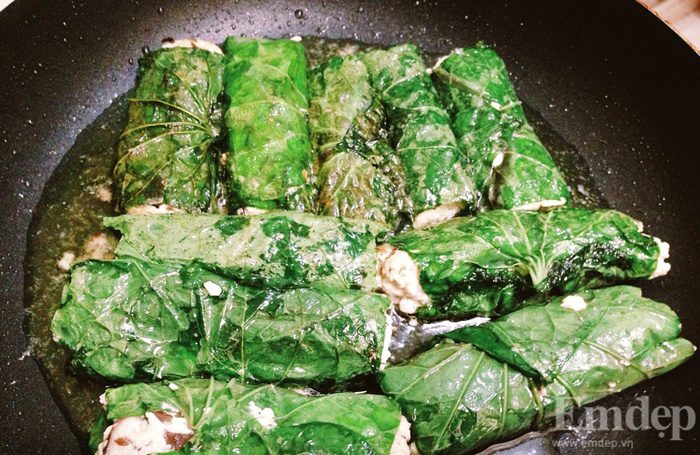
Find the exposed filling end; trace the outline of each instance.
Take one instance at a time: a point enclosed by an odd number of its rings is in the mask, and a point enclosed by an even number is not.
[[[260,215],[268,212],[268,210],[258,208],[254,207],[242,207],[244,208],[239,208],[236,213],[239,215],[247,216]]]
[[[419,279],[419,270],[417,265],[406,252],[386,243],[377,247],[377,277],[378,285],[390,298],[395,307],[404,314],[414,314],[419,307],[429,303],[430,299],[421,287]]]
[[[395,437],[390,450],[390,455],[411,455],[412,453],[409,443],[411,437],[410,428],[410,424],[406,418],[402,415],[400,421]]]
[[[670,271],[671,267],[670,263],[666,262],[670,256],[670,245],[666,242],[664,242],[654,236],[654,240],[659,247],[659,255],[657,259],[657,263],[655,271],[650,275],[649,279],[653,279],[665,275]]]
[[[521,205],[513,208],[512,210],[527,211],[544,211],[549,210],[566,205],[566,198],[561,198],[557,200],[543,200]]]
[[[176,213],[183,211],[169,204],[152,205],[148,204],[128,208],[126,213],[130,215],[153,214],[161,214]]]
[[[462,211],[464,207],[462,203],[452,203],[448,204],[444,204],[434,208],[426,210],[417,215],[413,223],[413,229],[421,229],[434,226],[440,224],[453,218],[460,212]]]
[[[208,41],[190,38],[184,39],[167,39],[163,41],[162,48],[166,49],[171,48],[197,48],[205,50],[214,53],[218,54],[223,55],[222,50],[215,44]]]
[[[163,411],[146,412],[144,416],[127,417],[119,419],[105,430],[103,437],[103,441],[99,444],[96,455],[142,455],[162,453],[179,450],[194,434],[193,430],[188,426],[186,419]]]
[[[577,312],[581,311],[586,309],[588,305],[582,297],[577,295],[571,295],[564,298],[561,304],[561,307]]]

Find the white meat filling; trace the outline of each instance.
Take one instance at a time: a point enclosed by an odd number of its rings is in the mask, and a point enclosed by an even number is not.
[[[216,297],[220,296],[222,294],[223,290],[219,285],[211,281],[207,281],[203,283],[203,287],[204,287],[208,295]]]
[[[417,265],[406,252],[400,250],[388,244],[382,244],[377,249],[377,277],[378,285],[390,298],[395,307],[404,314],[415,314],[418,308],[428,303],[430,299],[421,287],[419,279],[419,270]]]
[[[163,453],[179,449],[193,435],[193,431],[189,426],[185,418],[162,412],[164,418],[160,418],[152,412],[147,412],[144,416],[127,417],[119,419],[105,430],[103,437],[103,441],[99,444],[96,455],[142,455]]]
[[[664,242],[654,236],[654,240],[659,247],[659,255],[657,259],[657,263],[656,268],[649,278],[652,279],[666,275],[671,269],[671,264],[667,262],[670,256],[670,245],[666,242]]]
[[[168,204],[153,205],[147,204],[129,208],[126,213],[130,215],[155,214],[161,214],[176,213],[183,211],[173,206]]]
[[[70,251],[65,251],[62,256],[57,263],[58,268],[63,271],[69,271],[76,257],[74,253]]]
[[[413,223],[414,229],[421,229],[438,225],[455,217],[463,208],[463,203],[451,203],[449,204],[444,204],[434,208],[426,210],[417,215]]]
[[[271,430],[277,426],[275,419],[274,411],[270,408],[261,408],[252,401],[248,402],[248,411],[259,424],[266,430]]]
[[[410,455],[412,454],[409,442],[411,437],[410,424],[406,418],[402,415],[400,418],[400,422],[390,450],[390,455]]]
[[[264,214],[268,212],[268,210],[258,208],[254,207],[246,207],[242,208],[237,209],[237,215],[251,216]]]
[[[162,48],[166,49],[173,48],[197,48],[202,49],[208,51],[212,53],[223,55],[222,50],[215,44],[208,41],[190,38],[184,39],[169,40],[162,43]]]
[[[588,305],[586,301],[580,296],[576,295],[571,295],[564,298],[561,304],[561,307],[577,312],[581,311],[586,309]]]
[[[525,211],[544,211],[549,210],[566,205],[566,198],[561,198],[557,200],[543,200],[521,205],[513,208],[512,210]]]
[[[390,347],[393,331],[393,323],[392,319],[391,314],[388,314],[386,318],[386,323],[385,328],[383,348],[381,354],[380,361],[380,365],[379,369],[382,370],[387,366],[388,361],[391,356]]]

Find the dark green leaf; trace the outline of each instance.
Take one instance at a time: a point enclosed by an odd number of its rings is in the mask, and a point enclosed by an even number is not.
[[[381,387],[386,394],[400,404],[404,414],[412,423],[413,437],[421,454],[461,454],[513,436],[529,428],[541,418],[542,409],[534,384],[523,375],[469,345],[444,341],[433,348],[415,357],[403,365],[388,367],[381,375]]]
[[[125,216],[105,219],[105,224],[123,233],[117,249],[117,255],[134,255],[155,260],[186,262],[197,260],[218,268],[225,274],[245,284],[272,287],[298,286],[318,281],[340,288],[361,288],[372,291],[376,286],[375,237],[387,228],[374,222],[326,217],[290,212],[279,211],[257,216],[243,217],[212,215],[193,216],[185,214],[146,216]],[[238,230],[226,229],[220,227],[240,223],[235,220],[249,220]]]
[[[594,352],[600,347],[599,353],[610,356],[611,364],[619,364],[642,372],[646,369],[640,362],[647,351],[664,342],[676,338],[680,332],[680,322],[676,314],[667,306],[642,297],[639,289],[627,285],[594,290],[582,290],[573,295],[555,298],[545,305],[524,308],[492,322],[475,327],[466,327],[451,333],[447,336],[459,341],[472,343],[476,347],[501,361],[507,362],[533,378],[550,383],[558,377],[563,367],[575,357],[585,358],[580,351]]]
[[[494,322],[477,327],[461,328],[448,336],[461,341],[445,340],[401,365],[389,367],[381,373],[381,389],[399,403],[404,413],[413,424],[414,438],[422,454],[461,454],[516,435],[536,426],[542,419],[552,417],[574,406],[589,403],[671,370],[692,356],[695,348],[689,341],[678,337],[680,328],[677,316],[667,306],[642,298],[639,289],[623,286],[581,293],[589,305],[577,312],[569,301],[563,308],[561,298],[543,306],[525,308]],[[522,371],[538,379],[529,379]]]
[[[385,113],[371,86],[369,75],[365,66],[357,56],[334,57],[312,71],[311,88],[310,126],[320,174],[317,182],[319,190],[319,214],[370,219],[393,226],[401,212],[409,209],[405,192],[405,178],[394,152],[386,142],[383,124]]]
[[[509,80],[505,64],[494,51],[485,47],[456,49],[452,54],[442,59],[433,71],[438,88],[452,116],[452,126],[457,137],[457,142],[469,161],[468,169],[481,200],[481,206],[511,209],[528,207],[535,210],[543,202],[547,205],[568,205],[569,195],[566,184],[553,160],[528,123],[516,94]]]
[[[384,50],[375,50],[361,56],[372,78],[372,82],[388,112],[391,141],[404,168],[409,196],[417,213],[445,204],[457,204],[463,208],[471,208],[475,202],[472,183],[464,169],[462,156],[456,145],[455,138],[449,126],[449,116],[440,104],[420,53],[414,45],[407,44]]]
[[[199,379],[186,379],[167,384],[135,384],[107,390],[106,395],[108,417],[110,421],[160,411],[184,417],[195,434],[178,453],[203,453],[294,454],[304,453],[325,454],[389,454],[401,420],[399,406],[384,396],[351,393],[320,396],[306,396],[296,392],[275,386],[249,386],[232,381],[228,383]],[[269,410],[274,416],[274,427],[264,426],[255,418],[252,410],[256,407]]]
[[[306,60],[303,45],[289,40],[275,40],[229,37],[225,44],[225,51],[228,58],[224,78],[228,103],[225,119],[229,137],[229,151],[226,162],[232,200],[241,207],[256,207],[262,209],[281,208],[300,211],[311,211],[313,207],[313,176],[311,147],[307,123],[308,99]]]
[[[408,253],[420,270],[420,284],[432,301],[432,305],[421,309],[421,316],[431,318],[505,314],[518,308],[526,301],[533,303],[550,294],[561,294],[585,287],[597,287],[630,279],[651,278],[664,258],[659,240],[641,232],[637,221],[621,213],[609,210],[558,209],[550,212],[490,211],[471,218],[458,218],[429,230],[408,232],[389,239],[391,244]]]
[[[216,158],[211,146],[221,127],[221,107],[217,100],[222,90],[223,56],[202,49],[172,48],[159,50],[142,58],[139,63],[139,78],[129,109],[129,120],[120,142],[117,163],[114,172],[121,208],[127,210],[146,205],[164,205],[191,212],[202,212],[210,209],[215,190]]]
[[[115,380],[166,378],[170,379],[206,373],[225,378],[238,377],[252,381],[297,384],[307,386],[340,388],[356,378],[374,373],[379,369],[384,345],[390,303],[385,296],[354,290],[332,290],[320,286],[283,291],[263,290],[242,286],[197,264],[191,264],[181,270],[179,266],[120,259],[108,262],[90,261],[79,264],[74,268],[64,294],[64,302],[55,315],[52,326],[55,339],[72,350],[74,363],[92,374]]]

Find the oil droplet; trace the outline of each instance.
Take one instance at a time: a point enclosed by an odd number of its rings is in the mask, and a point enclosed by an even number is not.
[[[302,19],[304,15],[304,13],[302,9],[298,9],[294,11],[294,14],[295,18],[300,19]]]

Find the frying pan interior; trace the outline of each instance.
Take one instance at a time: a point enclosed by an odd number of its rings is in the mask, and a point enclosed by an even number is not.
[[[449,2],[361,1],[177,1],[170,2],[106,0],[87,3],[17,0],[0,14],[0,199],[2,205],[0,255],[0,452],[78,453],[81,447],[54,401],[35,362],[26,353],[28,341],[23,332],[23,264],[27,229],[46,182],[81,130],[133,85],[137,60],[143,47],[157,48],[163,37],[195,36],[221,42],[229,34],[264,36],[316,35],[382,44],[415,42],[428,52],[441,52],[482,41],[495,47],[510,67],[519,95],[545,124],[565,140],[558,147],[572,147],[584,156],[594,181],[610,205],[645,221],[648,230],[671,243],[673,269],[669,277],[644,287],[647,295],[668,303],[682,316],[684,335],[696,344],[700,342],[699,286],[695,275],[700,265],[698,159],[700,104],[700,58],[661,22],[632,0],[612,2],[508,1],[478,0]],[[521,444],[512,451],[525,453],[535,449],[542,452],[585,453],[593,450],[582,442],[603,437],[633,441],[633,448],[617,449],[621,452],[649,453],[667,449],[696,452],[698,431],[685,432],[683,441],[672,442],[653,431],[624,431],[611,434],[550,434]],[[700,411],[696,385],[700,378],[699,364],[695,359],[674,372],[604,401],[606,405],[630,406],[636,394],[650,395],[651,405],[689,405]],[[557,442],[563,440],[575,441],[565,447]]]

